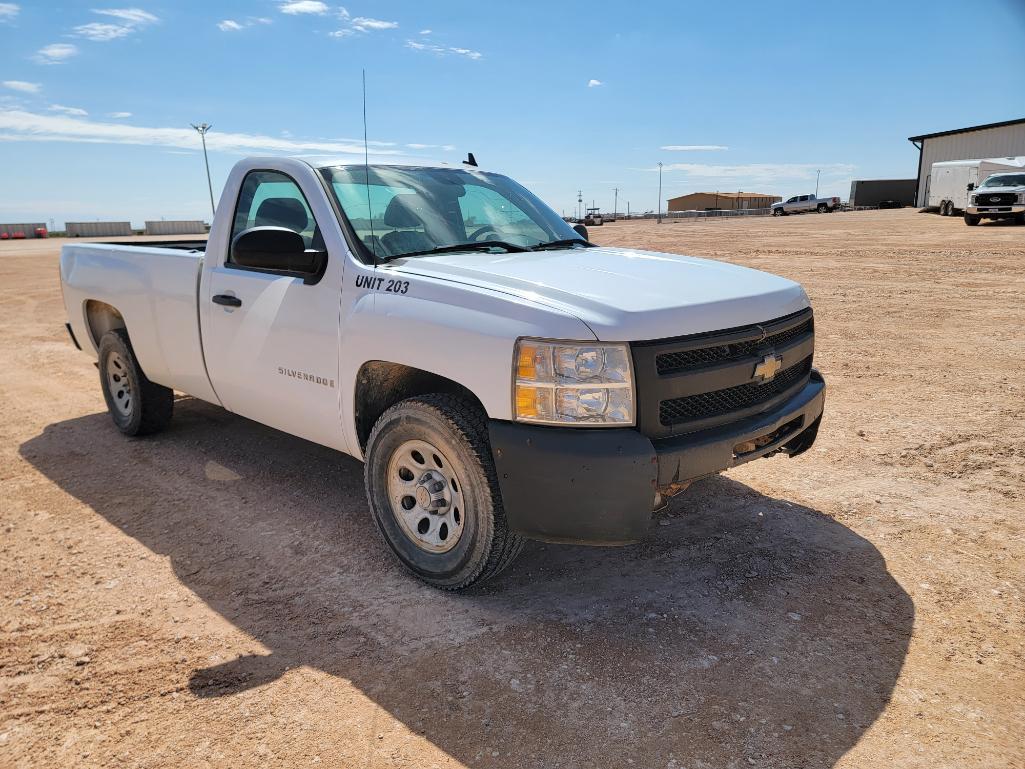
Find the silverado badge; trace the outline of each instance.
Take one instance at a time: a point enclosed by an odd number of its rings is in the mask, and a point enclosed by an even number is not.
[[[764,359],[757,364],[754,370],[754,378],[763,382],[771,381],[782,366],[782,358],[777,355],[772,354],[764,356]]]

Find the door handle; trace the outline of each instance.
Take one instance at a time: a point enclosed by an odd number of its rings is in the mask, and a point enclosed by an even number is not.
[[[231,295],[223,294],[218,294],[211,297],[214,303],[228,307],[240,307],[242,303],[241,299]]]

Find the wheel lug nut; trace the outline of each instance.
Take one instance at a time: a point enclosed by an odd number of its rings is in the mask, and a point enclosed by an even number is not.
[[[445,483],[438,481],[433,484],[432,488],[432,492],[441,492],[445,487]]]

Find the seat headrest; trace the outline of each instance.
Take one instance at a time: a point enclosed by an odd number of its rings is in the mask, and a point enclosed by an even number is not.
[[[405,193],[396,195],[390,200],[384,215],[384,223],[390,227],[401,228],[412,228],[425,226],[421,216],[416,212],[417,208],[424,208],[421,195]]]
[[[302,234],[307,228],[310,221],[305,207],[302,202],[294,198],[269,198],[262,201],[257,210],[254,226],[280,226]]]

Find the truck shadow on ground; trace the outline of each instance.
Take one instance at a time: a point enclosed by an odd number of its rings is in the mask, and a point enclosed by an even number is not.
[[[177,577],[204,603],[270,650],[193,671],[187,685],[197,699],[228,697],[270,684],[290,669],[307,665],[348,680],[387,712],[452,756],[469,766],[656,767],[751,765],[830,767],[853,746],[886,706],[905,658],[914,619],[914,603],[890,574],[876,547],[829,517],[721,477],[700,482],[683,495],[643,545],[606,549],[529,544],[520,560],[496,581],[466,594],[449,594],[426,588],[401,571],[376,533],[363,493],[360,463],[191,399],[179,399],[170,431],[146,440],[127,440],[115,432],[105,412],[54,424],[21,446],[21,454],[43,474],[153,552],[169,557]],[[373,751],[377,730],[370,724],[352,736]]]

